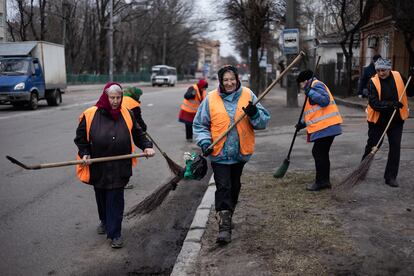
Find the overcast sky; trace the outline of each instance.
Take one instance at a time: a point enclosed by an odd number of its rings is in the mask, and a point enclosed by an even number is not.
[[[235,52],[235,49],[230,40],[231,31],[227,22],[225,21],[218,21],[211,23],[210,29],[212,31],[208,34],[208,38],[213,39],[220,40],[221,45],[220,48],[220,52],[221,56],[227,56],[232,55],[236,57],[240,61],[241,59],[237,52]],[[211,0],[195,0],[195,12],[197,18],[201,18],[218,19],[217,10],[217,1]]]

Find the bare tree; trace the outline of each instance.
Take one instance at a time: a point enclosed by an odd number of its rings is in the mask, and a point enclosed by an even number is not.
[[[250,50],[250,60],[251,82],[252,90],[258,93],[261,79],[259,63],[259,50],[260,48],[264,49],[263,39],[269,31],[269,27],[271,23],[278,23],[281,19],[285,9],[285,1],[269,0],[228,0],[223,3],[223,7],[225,18],[230,21],[233,30],[236,35],[228,39],[234,39],[240,38],[247,40]]]
[[[180,0],[135,0],[131,1],[119,0],[114,0],[113,13],[115,46],[114,50],[115,72],[138,72],[144,67],[148,69],[151,65],[160,62],[164,53],[168,65],[176,66],[179,71],[197,59],[196,41],[197,37],[203,30],[203,24],[192,21],[192,1]],[[67,73],[89,73],[106,74],[108,69],[107,38],[109,22],[109,0],[62,0],[58,1],[36,0],[14,0],[16,15],[8,21],[9,30],[13,40],[23,40],[40,39],[65,45]]]
[[[369,8],[376,1],[372,0],[326,0],[324,3],[325,10],[329,12],[331,16],[335,21],[335,25],[331,33],[337,33],[340,38],[340,43],[345,59],[345,70],[346,74],[345,81],[347,88],[346,95],[352,95],[352,87],[351,83],[352,69],[353,49],[356,43],[359,43],[358,36],[363,20],[367,15]],[[323,28],[319,28],[321,31]]]
[[[410,55],[410,66],[414,66],[414,49],[413,45],[414,37],[414,16],[413,18],[414,10],[414,1],[396,0],[381,0],[381,1],[386,9],[391,12],[393,21],[395,22],[395,27],[403,34],[404,38],[405,45]]]

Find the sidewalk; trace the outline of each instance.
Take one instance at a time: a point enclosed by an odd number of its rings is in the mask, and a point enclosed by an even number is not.
[[[283,179],[273,179],[273,174],[286,156],[300,108],[286,108],[286,91],[276,87],[264,100],[263,104],[272,114],[270,125],[265,131],[256,132],[256,151],[251,161],[247,164],[242,177],[242,188],[238,205],[233,218],[235,224],[230,245],[222,247],[216,245],[217,225],[214,216],[214,185],[209,186],[178,257],[172,275],[414,275],[414,217],[412,211],[414,207],[414,184],[411,179],[411,173],[414,163],[414,122],[410,118],[405,125],[402,146],[399,180],[401,187],[393,189],[385,185],[382,178],[388,152],[386,142],[376,156],[366,180],[355,187],[348,202],[340,203],[331,198],[332,191],[307,192],[304,187],[314,179],[314,167],[310,144],[306,143],[304,133],[300,132],[296,140],[288,172]],[[366,139],[365,99],[336,99],[344,118],[343,135],[336,137],[331,150],[331,180],[334,186],[358,165]]]

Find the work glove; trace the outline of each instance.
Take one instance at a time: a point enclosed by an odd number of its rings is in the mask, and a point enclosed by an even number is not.
[[[258,110],[256,106],[254,105],[253,105],[252,101],[249,101],[249,104],[247,106],[242,108],[244,112],[245,112],[247,116],[252,117],[253,117],[257,114]]]
[[[311,91],[311,87],[310,86],[305,89],[304,88],[304,93],[308,98],[309,96],[309,92]]]
[[[393,104],[393,108],[395,109],[399,109],[403,108],[404,105],[400,102],[398,101],[394,101]]]
[[[299,122],[299,123],[295,125],[296,130],[299,131],[302,129],[306,128],[306,124],[302,121]]]
[[[391,109],[397,109],[397,110],[403,107],[403,104],[401,102],[397,101],[388,101],[387,104],[388,108]]]
[[[213,148],[209,149],[208,149],[211,144],[209,143],[205,143],[201,145],[202,152],[205,157],[209,155],[213,152]]]

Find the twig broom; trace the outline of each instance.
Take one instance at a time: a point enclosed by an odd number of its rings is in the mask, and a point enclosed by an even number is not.
[[[376,145],[372,149],[370,153],[363,159],[357,168],[346,177],[342,181],[339,185],[335,187],[333,195],[336,199],[345,200],[348,193],[352,188],[358,184],[360,180],[364,179],[368,172],[373,160],[375,155],[379,149],[379,148],[390,125],[398,109],[394,109],[394,110],[388,122],[388,123]],[[411,80],[411,76],[410,76],[399,99],[401,101]]]
[[[169,167],[172,172],[178,177],[178,176],[183,177],[184,173],[184,168],[180,166],[171,159],[158,145],[150,135],[146,131],[146,136],[150,139],[160,152],[166,160]]]
[[[132,208],[126,213],[126,216],[131,217],[140,214],[145,214],[150,212],[159,206],[163,201],[169,193],[172,190],[176,188],[177,184],[182,178],[181,174],[180,176],[176,176],[156,190],[142,201]],[[286,68],[279,76],[276,80],[275,80],[262,92],[258,98],[253,104],[256,105],[282,78],[289,70],[305,56],[305,52],[301,52]],[[247,114],[244,114],[237,119],[236,119],[234,123],[228,127],[228,129],[222,134],[221,134],[213,144],[208,147],[213,148],[215,144],[226,136],[228,132],[236,126]]]
[[[297,134],[300,131],[296,128],[293,136],[287,156],[282,163],[275,172],[273,176],[276,178],[283,178],[287,171],[290,164],[290,157]],[[307,94],[305,94],[305,98],[297,124],[300,124],[304,111],[308,98]],[[312,80],[314,79],[316,72],[318,68],[321,56],[318,56],[313,73]],[[310,86],[309,89],[311,88]]]

